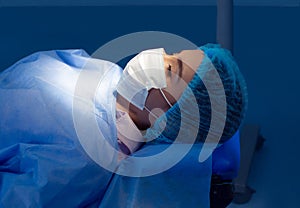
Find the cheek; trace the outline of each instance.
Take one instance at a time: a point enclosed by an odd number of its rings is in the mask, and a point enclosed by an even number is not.
[[[188,83],[192,80],[195,73],[195,71],[186,64],[183,64],[183,72],[182,77],[186,83]]]
[[[171,103],[175,103],[181,96],[182,92],[186,89],[187,85],[187,84],[184,79],[181,78],[177,76],[176,78],[171,78],[169,79],[167,84],[167,88],[164,89],[167,94],[167,97]]]
[[[166,80],[167,88],[169,89],[173,89],[177,87],[178,83],[179,82],[180,82],[181,77],[180,77],[174,72],[167,71],[166,74]]]

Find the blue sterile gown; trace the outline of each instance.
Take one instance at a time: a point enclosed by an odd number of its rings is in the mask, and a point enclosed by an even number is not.
[[[58,50],[56,51],[39,52],[22,59],[0,74],[0,201],[0,207],[84,207],[99,204],[113,174],[94,162],[85,152],[78,141],[72,116],[72,107],[74,90],[77,83],[79,73],[83,70],[92,72],[92,67],[85,67],[89,56],[84,50]],[[108,136],[108,140],[114,141],[115,128],[113,124],[112,111],[113,107],[106,107],[115,103],[114,89],[122,70],[116,65],[106,61],[97,60],[97,70],[103,70],[103,77],[106,81],[102,87],[97,90],[95,98],[85,102],[96,103],[96,110],[92,112],[97,114],[97,120],[100,129],[104,135]],[[106,157],[99,152],[99,156]]]

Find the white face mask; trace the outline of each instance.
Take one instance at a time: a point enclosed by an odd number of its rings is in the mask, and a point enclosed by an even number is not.
[[[164,48],[159,48],[157,49],[152,49],[143,51],[129,61],[124,69],[123,74],[117,86],[117,92],[127,100],[141,110],[143,110],[145,106],[145,102],[148,95],[148,90],[153,88],[158,89],[167,88],[166,79],[164,67]]]

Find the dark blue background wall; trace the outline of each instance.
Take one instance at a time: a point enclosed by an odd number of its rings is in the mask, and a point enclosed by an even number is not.
[[[0,23],[1,31],[0,35],[1,57],[0,67],[3,69],[13,63],[20,58],[36,51],[42,50],[72,48],[82,48],[91,53],[103,44],[113,39],[126,34],[146,30],[154,30],[170,32],[184,37],[197,44],[215,40],[215,21],[216,8],[212,7],[196,8],[198,7],[170,7],[164,6],[160,7],[148,6],[140,7],[136,6],[132,7],[127,7],[42,7],[0,8]]]
[[[250,184],[258,190],[249,207],[295,207],[294,205],[300,203],[299,197],[300,175],[299,161],[300,133],[300,95],[299,91],[300,75],[300,31],[300,7],[235,7],[234,54],[238,62],[248,84],[249,94],[249,108],[246,123],[259,123],[267,140],[265,147],[256,157]],[[21,58],[37,51],[55,49],[83,48],[90,54],[107,41],[132,32],[147,30],[165,31],[179,35],[199,45],[215,41],[216,7],[190,7],[186,6],[178,7],[152,7],[35,7],[13,8],[0,8],[0,69],[3,70]]]
[[[289,8],[283,7],[237,7],[235,11],[235,31],[234,35],[235,47],[235,55],[248,84],[249,98],[249,108],[246,121],[249,123],[257,123],[261,126],[263,135],[266,137],[267,141],[263,149],[255,157],[249,184],[258,191],[247,207],[298,207],[300,203],[299,194],[300,181],[299,177],[300,173],[300,156],[299,152],[300,144],[300,92],[300,66],[299,62],[300,58],[300,7]]]

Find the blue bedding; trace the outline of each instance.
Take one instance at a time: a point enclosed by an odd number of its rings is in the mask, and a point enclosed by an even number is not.
[[[113,173],[103,168],[92,160],[83,149],[79,141],[73,124],[72,113],[73,92],[81,69],[93,71],[95,69],[89,69],[84,66],[89,57],[87,53],[82,50],[67,50],[63,51],[52,51],[35,53],[21,60],[0,74],[0,158],[0,207],[75,207],[98,206],[108,185]],[[114,104],[114,96],[112,95],[109,100],[101,101],[97,95],[95,100],[91,99],[90,102],[95,103],[99,109],[89,113],[99,113],[98,120],[99,127],[108,140],[115,140],[114,136],[115,127],[100,128],[110,122],[111,108],[100,109],[108,103]],[[121,69],[115,65],[105,78],[109,80],[106,87],[96,93],[102,96],[111,93],[121,73]],[[97,70],[106,70],[107,66],[112,64],[105,61],[97,60]],[[103,157],[101,153],[101,148],[98,153]]]
[[[116,190],[126,190],[117,178],[122,177],[99,165],[99,159],[113,165],[116,155],[108,152],[107,146],[116,147],[115,108],[115,87],[123,70],[115,64],[102,60],[93,60],[92,64],[86,64],[90,57],[84,50],[59,50],[36,53],[24,58],[0,74],[0,185],[0,207],[112,207],[112,202],[120,202],[116,199],[130,197],[125,192],[116,194]],[[170,169],[173,175],[177,175],[178,183],[183,184],[190,179],[182,174],[184,170],[197,176],[201,168],[205,168],[200,177],[193,177],[193,183],[198,185],[203,193],[197,200],[202,200],[202,204],[209,204],[208,192],[211,174],[211,157],[204,163],[197,162],[197,172],[193,172],[193,168],[187,170],[188,166],[184,165],[180,168]],[[106,142],[100,142],[95,138],[88,137],[83,141],[78,136],[78,132],[74,125],[74,111],[84,122],[87,115],[95,115],[98,127]],[[97,86],[95,94],[81,97],[80,93],[73,96],[78,83],[78,77],[83,70],[89,79],[95,73],[102,75],[101,85]],[[157,185],[151,187],[149,193],[158,191],[163,188],[169,188],[162,183],[164,174],[146,177],[147,181]],[[155,154],[158,149],[147,146],[139,151],[136,156],[147,154]],[[128,164],[126,159],[120,162],[120,168],[132,168],[121,164]],[[148,202],[156,200],[155,196],[145,195]],[[176,200],[180,195],[169,195],[167,199]],[[135,186],[125,187],[136,193]],[[74,100],[79,100],[81,105],[74,106]],[[88,89],[89,83],[88,79],[84,86]],[[86,128],[86,135],[90,135],[90,131]],[[172,182],[173,188],[176,189],[176,183]],[[198,159],[198,151],[193,156]],[[186,206],[189,207],[189,201],[186,201]],[[92,153],[85,150],[91,148]],[[196,163],[195,161],[188,164],[192,165]]]

